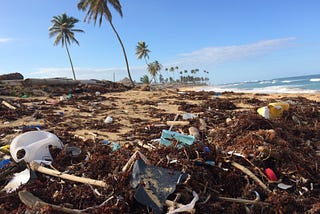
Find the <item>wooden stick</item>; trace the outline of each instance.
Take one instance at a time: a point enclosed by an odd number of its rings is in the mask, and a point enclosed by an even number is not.
[[[16,108],[16,107],[3,100],[2,103],[2,104],[11,109],[15,110]]]
[[[146,156],[142,154],[138,149],[130,158],[122,169],[122,172],[127,172],[132,166],[137,157],[138,154],[140,158],[148,165],[150,165],[150,161],[146,158]]]
[[[169,126],[185,126],[190,124],[190,122],[188,121],[168,121],[165,123]]]
[[[179,113],[177,114],[176,115],[174,119],[175,122],[178,118],[179,116]],[[170,132],[173,127],[173,125],[172,123],[169,129]]]
[[[231,165],[240,170],[244,173],[248,175],[251,178],[265,190],[266,192],[271,193],[272,191],[257,177],[248,169],[245,167],[235,162],[231,162]]]
[[[68,180],[82,183],[86,184],[90,184],[96,186],[104,187],[105,188],[109,186],[103,181],[96,180],[88,178],[80,177],[74,175],[66,174],[56,170],[52,170],[42,166],[36,162],[34,161],[33,160],[30,164],[30,168],[34,171],[38,171],[39,172],[57,177]]]
[[[269,203],[260,201],[256,199],[252,200],[243,199],[237,198],[221,197],[218,197],[218,199],[226,201],[239,203],[250,204],[257,204],[266,205],[270,205]]]

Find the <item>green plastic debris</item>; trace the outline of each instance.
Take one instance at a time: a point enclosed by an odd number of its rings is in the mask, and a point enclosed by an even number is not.
[[[68,94],[67,97],[67,99],[71,99],[72,98],[72,94]]]
[[[172,142],[171,140],[175,140],[179,142],[177,146],[179,148],[180,148],[185,145],[192,145],[195,140],[195,137],[190,135],[184,135],[180,133],[171,131],[169,130],[163,130],[162,133],[160,141],[160,144],[162,144],[168,147],[169,146],[173,143]]]

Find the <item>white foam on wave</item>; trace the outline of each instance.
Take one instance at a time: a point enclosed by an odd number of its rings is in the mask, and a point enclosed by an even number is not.
[[[320,82],[320,78],[313,78],[308,81],[312,82]]]
[[[318,93],[320,92],[316,90],[312,90],[297,88],[292,88],[281,86],[272,86],[260,88],[247,89],[231,88],[224,88],[216,86],[202,86],[204,87],[197,88],[196,91],[207,91],[222,92],[226,92],[245,93],[257,93],[276,94],[283,93],[294,94],[313,93]]]

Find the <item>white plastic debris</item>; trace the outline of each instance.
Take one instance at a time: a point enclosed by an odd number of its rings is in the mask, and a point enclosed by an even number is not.
[[[22,134],[14,138],[10,146],[10,153],[13,159],[17,162],[19,162],[23,160],[29,163],[34,160],[53,160],[49,150],[49,146],[57,147],[61,149],[63,146],[63,144],[57,136],[49,132],[45,131],[31,131]]]
[[[280,183],[276,186],[278,186],[278,188],[285,190],[291,188],[292,186],[293,185],[289,185],[282,183]]]
[[[180,207],[174,210],[167,212],[167,214],[173,214],[183,212],[192,212],[192,211],[194,208],[196,203],[199,199],[199,198],[198,194],[194,191],[193,190],[193,195],[194,197],[192,201],[190,203]]]
[[[108,124],[113,122],[113,118],[110,116],[106,117],[106,119],[104,121],[104,123]]]
[[[182,115],[183,119],[187,120],[185,119],[191,119],[196,118],[198,117],[194,114],[190,113],[185,113],[184,115],[183,113],[183,117]]]
[[[24,171],[17,173],[14,174],[14,176],[9,182],[2,190],[2,191],[6,191],[6,193],[11,193],[15,191],[22,185],[28,182],[30,178],[30,171],[27,167]]]

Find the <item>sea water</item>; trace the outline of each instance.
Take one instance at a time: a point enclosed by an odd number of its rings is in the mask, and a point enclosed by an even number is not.
[[[222,92],[227,91],[240,92],[263,93],[320,93],[320,73],[315,75],[310,75],[291,77],[266,80],[249,81],[226,84],[209,86],[207,86],[202,88],[201,90],[210,91]]]

